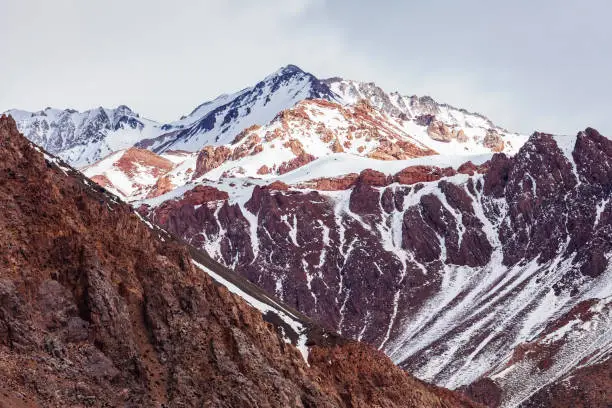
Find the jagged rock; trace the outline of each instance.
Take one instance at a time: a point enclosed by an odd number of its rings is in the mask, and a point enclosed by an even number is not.
[[[195,172],[194,170],[193,178],[197,178],[203,175],[209,171],[220,166],[222,164],[229,158],[232,152],[228,147],[224,146],[212,147],[214,146],[205,146],[199,153],[197,158]]]
[[[434,140],[444,142],[450,142],[454,137],[453,131],[447,125],[439,121],[435,120],[430,122],[428,126],[427,131],[428,135]]]
[[[315,158],[312,154],[302,153],[295,158],[281,164],[278,169],[278,174],[284,174],[294,170],[307,164],[315,160]]]
[[[146,197],[148,198],[152,198],[160,196],[174,189],[174,186],[168,176],[162,176],[157,179],[157,181],[155,185],[149,192]],[[99,180],[94,180],[97,184],[104,185],[97,181]]]
[[[263,165],[258,169],[257,174],[262,175],[270,174],[271,172],[267,165]]]
[[[497,131],[493,129],[489,129],[486,134],[483,141],[483,145],[488,148],[495,152],[502,152],[505,146],[504,142],[501,136]]]

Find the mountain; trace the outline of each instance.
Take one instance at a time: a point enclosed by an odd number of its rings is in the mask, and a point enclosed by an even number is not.
[[[272,294],[286,304],[272,321],[281,323],[280,314],[298,318],[280,326],[281,335],[300,347],[323,336],[305,334],[298,327],[324,327],[317,330],[369,343],[418,378],[457,390],[490,407],[608,406],[612,403],[610,374],[612,275],[612,141],[589,128],[575,136],[555,136],[538,132],[529,137],[504,130],[482,115],[436,102],[431,98],[388,93],[375,84],[336,78],[320,80],[294,66],[284,67],[251,88],[205,103],[177,122],[155,128],[152,137],[138,137],[80,170],[106,190],[131,203],[142,217],[201,250],[197,259],[206,259],[207,271],[227,280],[228,268],[238,273],[239,289]],[[261,312],[275,306],[268,300]]]
[[[15,118],[19,128],[29,139],[62,158],[72,165],[80,168],[91,165],[118,151],[133,147],[150,150],[159,154],[172,150],[197,152],[205,148],[234,145],[238,136],[255,126],[267,128],[261,132],[273,131],[284,111],[289,116],[297,110],[313,111],[322,110],[324,117],[316,120],[304,117],[304,123],[295,123],[295,128],[283,129],[288,138],[294,138],[293,131],[302,134],[310,131],[309,125],[315,124],[332,134],[365,127],[375,130],[380,124],[382,131],[393,129],[398,133],[397,139],[417,139],[436,152],[444,154],[469,154],[494,151],[515,152],[525,139],[496,126],[483,116],[438,103],[428,97],[405,97],[395,93],[387,93],[374,84],[338,79],[321,80],[293,65],[288,65],[269,75],[254,86],[235,93],[224,95],[200,105],[189,114],[174,122],[163,124],[143,118],[123,105],[115,109],[96,108],[82,113],[72,110],[47,109],[37,112],[14,110],[6,112]],[[358,108],[362,102],[375,112],[374,116],[382,118],[382,123],[373,123],[361,118],[345,118],[344,123],[334,123],[334,118],[346,116],[346,112]],[[259,165],[272,167],[273,163]],[[307,153],[318,157],[314,152]]]
[[[309,319],[277,302],[194,248],[185,247],[170,235],[140,218],[133,209],[20,135],[12,118],[0,117],[0,205],[3,215],[0,219],[0,368],[0,407],[121,406],[198,406],[345,407],[352,406],[425,407],[477,407],[461,395],[420,382],[397,368],[381,353],[360,343],[348,341],[316,327]]]
[[[326,326],[352,338],[371,343],[391,357],[394,362],[423,379],[451,388],[459,388],[490,406],[564,406],[555,395],[572,394],[568,384],[589,384],[588,406],[605,406],[611,402],[610,381],[612,274],[612,141],[591,128],[573,137],[534,133],[515,156],[437,156],[387,162],[340,154],[318,159],[292,172],[266,179],[226,178],[199,181],[143,202],[139,210],[154,222],[209,253],[267,291]]]
[[[265,124],[279,112],[306,98],[320,98],[332,100],[336,98],[327,86],[310,74],[304,72],[297,67],[289,65],[270,75],[253,87],[230,95],[223,95],[199,106],[188,115],[172,123],[164,124],[142,118],[127,107],[122,105],[115,109],[100,108],[79,112],[71,109],[61,110],[49,108],[38,112],[29,112],[15,109],[5,112],[16,120],[19,129],[32,141],[77,167],[89,165],[110,154],[133,146],[147,148],[159,153],[168,150],[183,150],[196,151],[208,144],[223,144],[229,142],[243,129],[254,124]]]
[[[62,110],[48,108],[38,112],[29,112],[18,110],[11,110],[6,113],[14,118],[20,131],[30,140],[77,167],[91,164],[103,157],[120,149],[129,148],[141,139],[151,137],[162,131],[162,126],[150,120],[141,117],[126,106],[120,106],[115,109],[99,108],[81,112],[70,109]]]
[[[268,76],[254,86],[230,95],[224,95],[210,102],[205,103],[197,107],[188,117],[189,125],[182,130],[168,134],[162,135],[157,138],[140,142],[137,147],[150,149],[158,153],[163,152],[169,149],[195,151],[199,150],[206,145],[223,145],[229,143],[243,130],[254,125],[263,125],[271,120],[280,112],[291,107],[300,101],[307,99],[317,99],[336,100],[335,96],[326,85],[310,74],[293,65],[289,65]]]
[[[202,121],[193,124],[183,131],[162,136],[155,140],[145,140],[138,143],[139,149],[151,149],[163,156],[169,147],[195,151],[176,171],[163,168],[152,168],[136,181],[129,174],[121,177],[131,181],[121,189],[114,189],[124,200],[133,201],[181,187],[187,183],[205,178],[214,179],[233,177],[272,178],[299,168],[317,159],[344,154],[390,161],[442,154],[448,156],[472,156],[501,151],[514,154],[526,139],[496,126],[483,116],[438,103],[427,97],[403,97],[396,93],[388,94],[374,84],[334,79],[321,81],[291,65],[280,70],[254,87],[199,107],[191,116],[203,116]],[[112,168],[113,173],[121,172],[121,164],[111,162],[124,156],[117,153],[83,169],[88,176],[109,185],[105,172]],[[260,113],[262,100],[278,101],[280,97],[284,109],[276,113],[276,108],[266,112],[276,116],[264,118]],[[216,124],[208,130],[197,124],[203,121]],[[288,101],[281,96],[288,93],[295,96]],[[221,125],[213,119],[223,116]]]

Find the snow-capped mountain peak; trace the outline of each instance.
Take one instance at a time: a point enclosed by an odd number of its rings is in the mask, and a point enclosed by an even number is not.
[[[335,78],[321,80],[293,64],[278,69],[254,85],[234,93],[221,95],[196,107],[190,114],[176,121],[164,124],[145,119],[123,104],[114,109],[98,108],[82,112],[48,108],[40,112],[8,111],[16,120],[21,131],[31,140],[76,167],[88,166],[115,152],[132,147],[150,150],[158,154],[173,150],[198,152],[208,146],[218,147],[231,145],[238,136],[247,129],[258,126],[271,130],[278,115],[296,107],[300,102],[320,100],[333,103],[325,109],[333,116],[337,116],[342,108],[351,110],[365,101],[383,120],[364,124],[370,127],[386,126],[390,123],[397,128],[396,134],[416,139],[436,152],[447,155],[496,151],[515,152],[526,138],[508,132],[496,126],[486,117],[437,102],[430,97],[404,96],[397,92],[387,92],[375,84]],[[321,123],[332,132],[336,131],[337,122]],[[358,121],[350,125],[352,129],[364,125]],[[303,134],[309,129],[301,129]]]
[[[41,111],[31,112],[16,109],[6,112],[15,119],[20,130],[33,142],[40,145],[50,152],[59,156],[76,167],[81,167],[92,163],[109,154],[121,149],[128,148],[143,138],[149,137],[153,134],[161,132],[159,124],[153,121],[143,118],[125,105],[121,105],[113,109],[100,107],[80,112],[73,109],[59,109],[47,108]]]
[[[292,107],[298,102],[307,99],[316,99],[339,100],[338,96],[331,91],[328,85],[293,64],[279,69],[252,87],[244,89],[234,94],[220,96],[211,102],[200,105],[187,117],[180,121],[181,128],[162,135],[152,140],[146,140],[141,142],[138,147],[147,148],[159,153],[169,150],[181,150],[196,151],[207,145],[222,145],[230,143],[242,130],[254,125],[263,125],[271,121],[279,112]]]

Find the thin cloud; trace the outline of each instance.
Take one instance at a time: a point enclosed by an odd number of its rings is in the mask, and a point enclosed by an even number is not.
[[[440,101],[485,114],[503,127],[527,133],[537,129],[560,133],[573,133],[587,126],[598,127],[603,133],[612,133],[610,107],[612,60],[605,51],[611,47],[612,28],[605,20],[612,7],[607,2],[595,1],[583,4],[567,1],[517,2],[505,4],[477,1],[456,2],[437,0],[432,2],[288,0],[230,1],[109,1],[102,6],[86,2],[63,0],[24,0],[4,5],[0,21],[1,55],[0,74],[4,81],[0,101],[0,111],[12,108],[36,110],[49,106],[86,109],[100,105],[112,107],[125,103],[145,116],[161,121],[173,121],[204,101],[249,86],[281,66],[292,63],[321,77],[335,76],[375,82],[389,91],[432,96]]]

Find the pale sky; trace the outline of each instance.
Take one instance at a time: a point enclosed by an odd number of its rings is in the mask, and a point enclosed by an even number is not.
[[[176,120],[203,102],[254,84],[283,65],[295,64],[321,78],[335,76],[377,83],[387,91],[432,96],[438,101],[486,114],[492,121],[511,130],[527,133],[538,130],[571,135],[590,125],[605,134],[612,135],[612,25],[608,21],[612,13],[612,2],[605,0],[442,1],[287,0],[163,1],[3,0],[0,9],[0,112],[12,108],[39,110],[48,106],[83,110],[99,106],[114,107],[124,103],[142,115],[161,122]]]

